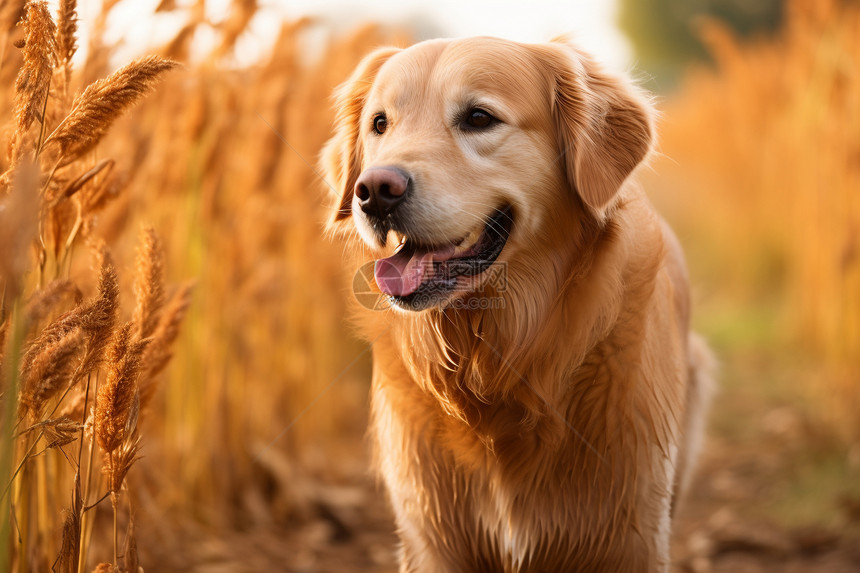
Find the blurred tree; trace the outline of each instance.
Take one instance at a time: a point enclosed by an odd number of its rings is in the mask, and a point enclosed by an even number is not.
[[[704,18],[715,18],[725,23],[739,35],[744,36],[776,30],[782,18],[784,0],[619,0],[619,26],[631,42],[637,59],[637,67],[651,75],[648,88],[665,90],[675,85],[685,64],[694,60],[707,61],[708,55],[698,35],[696,23]]]

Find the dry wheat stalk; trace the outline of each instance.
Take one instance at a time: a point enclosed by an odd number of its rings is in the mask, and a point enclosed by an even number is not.
[[[156,13],[161,12],[177,10],[177,6],[175,0],[160,0],[160,1],[155,10]]]
[[[123,484],[126,474],[134,463],[140,458],[139,454],[141,437],[136,433],[128,436],[110,455],[105,457],[105,465],[103,470],[108,476],[109,490],[112,492],[114,504],[115,503]]]
[[[125,560],[125,570],[130,573],[137,573],[139,569],[139,562],[137,544],[135,533],[134,515],[129,515],[129,522],[126,537],[126,543],[124,552]]]
[[[221,23],[221,43],[212,55],[215,57],[222,57],[228,53],[234,46],[240,35],[246,30],[258,8],[258,4],[257,0],[232,0],[231,5],[230,13],[225,21]]]
[[[75,99],[69,114],[46,140],[45,144],[52,142],[59,146],[61,155],[66,162],[76,159],[94,147],[106,133],[111,124],[129,107],[151,90],[162,73],[178,66],[176,62],[153,56],[147,56],[133,61],[107,77],[96,81],[89,85],[82,94]]]
[[[160,54],[167,58],[179,61],[187,61],[189,58],[190,45],[194,37],[194,33],[198,27],[197,23],[192,22],[187,24],[167,43],[159,50]]]
[[[117,569],[112,564],[108,563],[99,563],[92,573],[119,573]]]
[[[12,317],[7,314],[6,301],[6,285],[2,282],[2,278],[0,278],[0,303],[0,372],[2,374],[3,360],[5,349],[6,337]]]
[[[9,320],[0,320],[0,371],[2,371],[4,355],[6,339],[6,337],[8,330]]]
[[[75,477],[72,507],[67,510],[62,532],[62,543],[59,555],[51,570],[55,573],[77,573],[81,539],[83,503],[81,494],[80,471],[76,471]]]
[[[105,452],[103,472],[108,475],[108,483],[113,511],[114,563],[118,562],[118,525],[117,520],[120,492],[125,478],[132,465],[141,457],[138,455],[141,439],[135,428],[136,424],[136,413],[135,422],[127,421],[125,438],[116,450]],[[126,543],[134,543],[134,556],[136,561],[136,542],[126,537]],[[139,405],[139,394],[135,392],[135,403]]]
[[[164,301],[163,277],[164,257],[163,250],[160,239],[151,227],[147,227],[143,231],[142,241],[138,251],[137,266],[137,274],[134,286],[137,302],[133,317],[135,328],[135,336],[138,340],[150,337],[158,324],[159,314]]]
[[[11,188],[4,198],[2,189],[4,182],[0,180],[0,257],[0,275],[3,279],[6,299],[13,300],[21,293],[23,277],[31,264],[29,247],[35,238],[38,225],[39,206],[38,185],[39,172],[37,167],[26,161],[9,170],[1,179],[6,178],[6,183],[11,182]]]
[[[95,435],[98,443],[107,458],[121,445],[128,435],[127,428],[137,392],[137,380],[140,369],[142,352],[150,340],[132,340],[132,323],[126,323],[114,336],[109,352],[106,381],[99,390],[96,403],[95,418]]]
[[[63,417],[75,420],[82,420],[84,416],[84,410],[87,399],[87,395],[84,388],[78,387],[65,397],[63,401],[62,408],[58,411],[57,415],[62,418]]]
[[[115,163],[113,159],[103,159],[73,180],[66,184],[62,191],[53,198],[53,204],[49,206],[52,207],[61,201],[70,198],[89,182],[103,171],[109,175]]]

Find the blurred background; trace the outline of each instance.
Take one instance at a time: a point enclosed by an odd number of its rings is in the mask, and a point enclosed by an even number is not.
[[[139,563],[146,571],[246,571],[393,572],[395,538],[384,494],[370,474],[366,440],[370,354],[346,320],[353,269],[343,268],[340,247],[322,235],[329,198],[314,165],[333,121],[330,94],[367,52],[380,45],[403,45],[435,36],[498,35],[522,41],[542,41],[567,32],[615,71],[628,72],[654,95],[660,114],[658,148],[640,177],[685,246],[694,286],[695,326],[711,342],[721,362],[720,386],[711,413],[707,442],[692,491],[678,518],[673,550],[677,572],[860,572],[860,3],[850,0],[624,0],[600,2],[414,2],[354,3],[228,0],[90,1],[77,4],[78,40],[68,91],[73,95],[139,55],[154,54],[183,63],[113,126],[80,167],[110,158],[113,170],[93,176],[105,198],[87,219],[81,235],[103,239],[113,252],[123,300],[130,300],[140,226],[151,225],[164,245],[167,282],[196,281],[191,303],[151,403],[140,415],[140,459],[125,478],[131,504],[119,517],[122,532],[133,515]],[[47,571],[60,551],[72,482],[49,478],[30,510],[6,498],[0,570]],[[24,1],[5,0],[0,13],[0,105],[3,149],[13,149],[15,85],[22,59]],[[84,536],[88,549],[77,570],[87,571],[112,558],[111,511],[97,507]],[[86,254],[78,254],[64,272],[89,297],[98,279]],[[5,486],[23,453],[10,434],[1,443],[13,461],[2,467]],[[56,125],[66,112],[52,95],[41,118]],[[22,279],[22,298],[36,289],[35,259]],[[63,465],[64,453],[52,447],[44,466]],[[19,256],[21,247],[0,243],[0,258]],[[29,527],[40,543],[23,546],[21,531]],[[0,173],[12,164],[3,152]],[[15,401],[7,386],[2,401]],[[35,512],[22,526],[22,513]]]

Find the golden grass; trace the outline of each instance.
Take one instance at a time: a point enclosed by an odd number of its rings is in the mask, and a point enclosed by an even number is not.
[[[674,174],[676,189],[666,201],[668,209],[676,213],[672,220],[697,243],[706,242],[712,283],[724,285],[726,295],[758,306],[779,303],[776,328],[808,357],[825,362],[816,390],[822,415],[841,412],[842,420],[835,420],[849,435],[860,436],[856,413],[860,400],[860,225],[860,51],[860,7],[835,0],[793,0],[788,3],[785,25],[777,37],[743,44],[715,21],[702,28],[717,68],[692,70],[679,94],[666,105],[662,130],[662,151],[677,163],[665,161],[654,166],[661,177]]]
[[[142,390],[151,395],[155,375],[166,364],[190,292],[184,286],[168,314],[161,313],[164,295],[163,248],[156,232],[148,227],[142,234],[136,286],[137,306],[131,320],[120,327],[120,285],[110,249],[93,232],[95,216],[117,190],[112,175],[113,160],[98,160],[93,151],[117,118],[130,106],[140,100],[175,63],[155,56],[142,58],[89,85],[69,105],[67,96],[73,80],[71,58],[76,50],[76,2],[60,2],[58,28],[44,2],[31,0],[22,7],[21,40],[3,36],[20,48],[18,68],[13,88],[6,48],[0,72],[4,89],[2,100],[14,102],[14,115],[4,135],[9,153],[0,162],[0,240],[0,350],[3,445],[0,467],[3,513],[0,569],[8,571],[83,571],[93,569],[87,554],[95,536],[95,511],[109,493],[113,507],[112,566],[117,571],[137,570],[136,544],[131,527],[121,543],[118,525],[120,515],[130,511],[120,504],[120,494],[141,447],[142,435],[138,429]],[[86,269],[74,265],[74,249],[86,239],[95,254],[97,277],[94,296],[83,300],[78,284],[91,284]],[[144,353],[154,340],[159,352]],[[17,11],[4,9],[4,18]],[[58,510],[71,497],[71,506]]]

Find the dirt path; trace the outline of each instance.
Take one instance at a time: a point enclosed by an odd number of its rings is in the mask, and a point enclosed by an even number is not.
[[[825,526],[816,520],[804,524],[802,518],[793,518],[795,525],[780,525],[777,521],[779,503],[792,504],[791,491],[799,468],[806,468],[811,463],[807,456],[817,448],[814,432],[802,428],[790,412],[775,408],[767,415],[750,420],[765,428],[740,436],[711,436],[701,459],[696,480],[677,518],[673,547],[673,571],[696,573],[839,573],[860,572],[860,500],[846,499],[841,491],[819,492],[825,503],[833,503],[833,508],[821,507],[819,514],[833,516],[833,522]],[[289,570],[329,572],[358,571],[395,573],[392,550],[394,542],[390,517],[382,494],[368,481],[355,484],[363,493],[360,504],[350,508],[336,505],[322,509],[321,519],[328,522],[328,539],[316,544],[296,541],[296,549],[303,552],[307,568],[298,567]],[[822,479],[812,487],[827,488],[828,484]],[[796,503],[805,503],[801,496]]]
[[[698,475],[677,518],[673,543],[673,573],[847,573],[860,571],[860,498],[849,498],[838,490],[817,492],[824,505],[832,503],[833,507],[812,508],[815,515],[832,515],[831,523],[823,526],[818,518],[804,524],[802,516],[791,518],[795,525],[780,525],[780,502],[791,511],[797,471],[810,465],[809,454],[815,450],[815,440],[797,424],[785,423],[775,431],[757,431],[740,436],[711,436],[700,461]],[[396,573],[395,538],[391,517],[384,495],[371,478],[359,469],[365,467],[361,446],[355,446],[353,460],[337,460],[350,469],[338,473],[344,477],[333,481],[331,466],[323,466],[317,478],[311,472],[294,485],[303,498],[297,514],[286,523],[268,523],[248,530],[217,534],[194,531],[180,536],[171,530],[141,543],[147,571],[247,572],[270,571],[332,573]],[[827,488],[827,483],[814,475],[813,487]],[[797,504],[808,503],[809,494],[797,497]],[[159,548],[155,553],[145,548]]]
[[[848,515],[857,510],[846,507],[843,524],[831,526],[817,524],[779,525],[771,518],[757,514],[756,507],[766,505],[771,486],[778,482],[782,462],[778,455],[763,455],[761,451],[747,450],[737,444],[712,440],[711,446],[702,459],[697,480],[693,485],[688,501],[678,516],[673,544],[673,557],[677,571],[700,573],[763,573],[767,572],[814,573],[860,572],[860,537],[856,525],[857,515]]]

